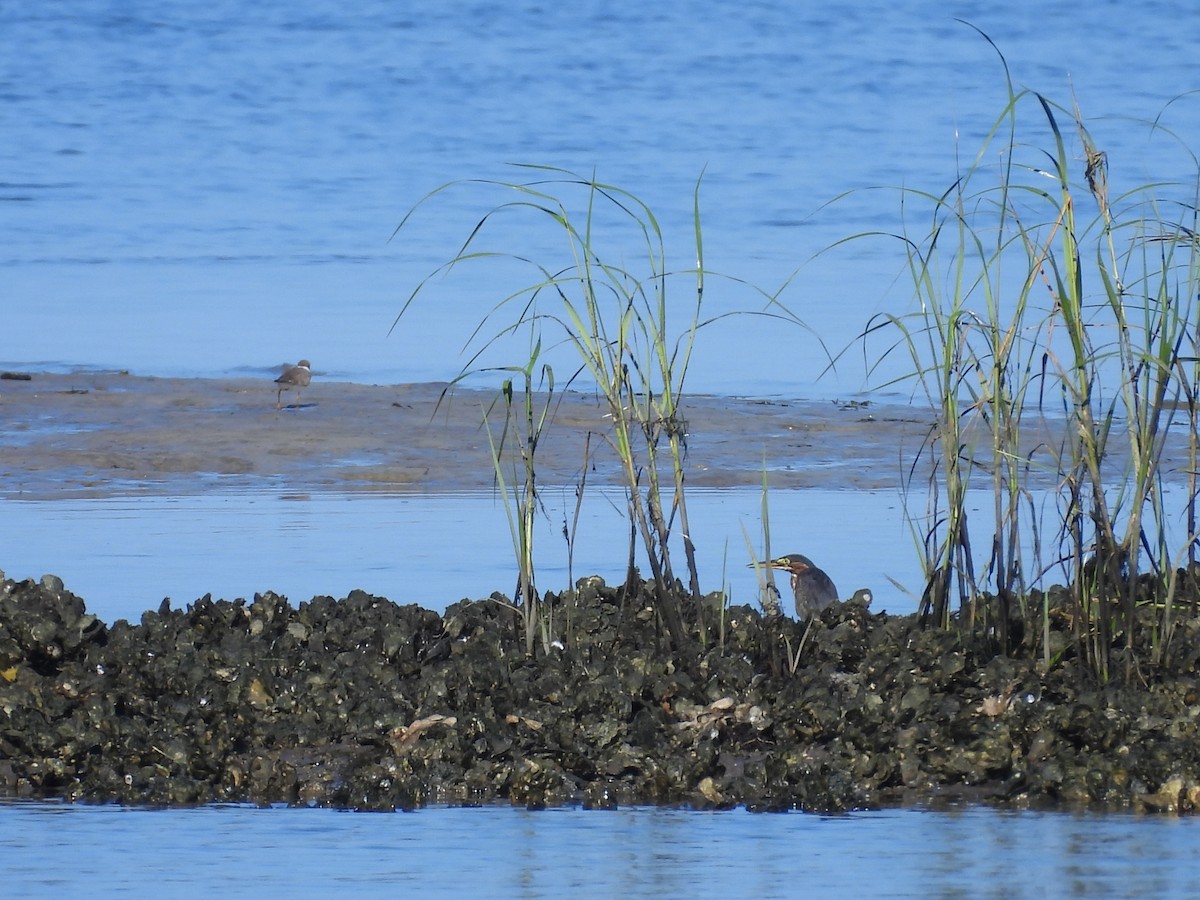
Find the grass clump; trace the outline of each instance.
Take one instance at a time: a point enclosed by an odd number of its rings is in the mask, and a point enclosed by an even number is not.
[[[479,359],[503,339],[527,330],[533,351],[527,363],[509,368],[524,373],[527,390],[531,386],[533,369],[543,347],[569,347],[578,365],[565,384],[584,383],[601,397],[612,425],[605,437],[621,469],[631,531],[627,571],[629,584],[637,582],[638,547],[651,572],[660,615],[674,647],[683,646],[688,626],[683,619],[679,581],[686,580],[686,593],[698,602],[701,597],[694,539],[689,525],[686,492],[688,436],[684,405],[688,369],[699,330],[733,312],[704,318],[706,281],[716,275],[705,269],[699,178],[692,195],[693,266],[668,269],[663,229],[649,206],[629,191],[557,168],[521,166],[543,179],[529,182],[477,181],[469,184],[515,196],[491,208],[476,223],[455,255],[414,288],[397,317],[397,323],[432,279],[468,262],[487,262],[499,267],[514,263],[535,273],[533,280],[504,295],[473,331],[470,341],[482,342],[456,381],[480,370]],[[524,422],[519,441],[524,467],[518,476],[526,505],[517,507],[520,535],[514,535],[526,604],[534,601],[530,504],[536,495],[535,439],[548,424],[545,413],[533,417],[527,406],[525,418],[506,416],[505,423]],[[500,218],[516,215],[535,232],[547,225],[566,260],[551,263],[517,253],[488,250],[484,243]],[[765,299],[764,314],[796,320],[774,295],[752,288]],[[462,181],[433,190],[406,215],[397,230],[403,229],[416,210]]]
[[[900,193],[905,229],[893,236],[903,245],[918,309],[911,314],[881,316],[869,324],[865,336],[900,335],[885,351],[909,354],[911,379],[936,411],[936,420],[907,475],[909,514],[921,545],[925,579],[920,611],[933,626],[990,634],[1003,654],[1023,644],[1037,649],[1047,667],[1057,660],[1049,637],[1053,616],[1068,622],[1074,647],[1100,681],[1133,676],[1139,664],[1133,652],[1137,627],[1152,629],[1155,663],[1169,647],[1180,562],[1195,559],[1200,338],[1200,245],[1196,204],[1200,175],[1192,185],[1146,185],[1111,197],[1106,155],[1095,143],[1077,107],[1066,108],[1037,93],[1014,88],[1005,63],[1009,99],[977,156],[942,194],[906,189]],[[1180,539],[1162,471],[1170,437],[1181,431],[1189,459],[1185,536]],[[1050,149],[1021,143],[1019,114],[1032,105]],[[1047,593],[1032,593],[1052,574],[1071,586],[1065,608],[1051,608]],[[992,497],[990,516],[969,517],[968,492],[984,488]],[[1053,517],[1034,500],[1044,486],[1054,501]],[[1067,147],[1073,130],[1084,158],[1073,159]],[[922,492],[929,507],[915,508]]]

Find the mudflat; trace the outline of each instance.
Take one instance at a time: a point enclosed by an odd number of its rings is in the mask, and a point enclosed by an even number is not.
[[[270,377],[215,379],[145,377],[121,372],[40,373],[8,373],[0,382],[0,496],[35,498],[102,496],[135,492],[191,493],[219,484],[278,485],[297,490],[489,490],[495,479],[485,418],[497,443],[504,429],[504,406],[497,393],[436,384],[372,385],[326,381],[317,376],[299,399],[276,410],[276,386]],[[761,486],[764,464],[772,487],[881,488],[897,484],[906,458],[916,453],[929,428],[931,414],[905,406],[871,403],[688,396],[685,407],[688,431],[687,480],[691,487]],[[570,391],[553,396],[553,412],[534,456],[538,480],[545,485],[575,485],[586,467],[588,484],[618,482],[621,474],[609,438],[613,428],[601,397]],[[504,456],[511,461],[518,448],[511,434],[504,444]]]

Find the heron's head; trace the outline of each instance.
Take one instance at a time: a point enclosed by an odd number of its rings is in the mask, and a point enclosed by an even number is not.
[[[786,572],[791,575],[793,588],[797,584],[797,580],[808,573],[816,570],[815,564],[808,558],[802,554],[792,553],[766,561],[750,563],[748,567],[763,568],[768,568]]]
[[[812,561],[802,554],[794,553],[778,557],[766,562],[758,563],[758,565],[789,572],[794,576],[803,574],[816,568]]]

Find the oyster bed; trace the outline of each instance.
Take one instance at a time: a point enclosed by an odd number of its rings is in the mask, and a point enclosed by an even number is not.
[[[519,613],[497,599],[457,603],[443,615],[355,591],[341,601],[321,596],[296,606],[269,592],[251,602],[199,600],[183,611],[165,606],[144,614],[140,624],[101,622],[55,577],[0,584],[0,795],[163,806],[239,801],[317,805],[369,810],[506,802],[534,808],[572,804],[598,808],[643,804],[833,811],[903,804],[988,802],[1019,807],[1057,805],[1182,812],[1200,805],[1200,629],[1192,618],[1180,622],[1168,668],[1147,673],[1141,688],[1098,687],[1069,656],[1044,675],[1033,660],[998,657],[984,645],[962,651],[949,634],[921,629],[917,617],[874,614],[858,599],[825,609],[808,634],[792,620],[768,620],[749,606],[726,609],[706,602],[707,640],[670,655],[647,599],[587,578],[574,593],[550,599],[562,633],[549,651],[526,656]],[[794,671],[788,655],[804,642]]]

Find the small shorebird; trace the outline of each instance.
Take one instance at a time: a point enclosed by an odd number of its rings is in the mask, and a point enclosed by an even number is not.
[[[824,609],[839,599],[836,587],[829,576],[806,557],[800,554],[789,554],[769,561],[749,564],[790,572],[796,613],[800,619],[806,619],[811,615]]]
[[[309,386],[311,379],[311,365],[307,359],[301,359],[297,365],[287,368],[274,382],[280,386],[277,393],[277,410],[281,408],[281,395],[284,390],[293,389],[297,390],[297,406],[303,388]]]

